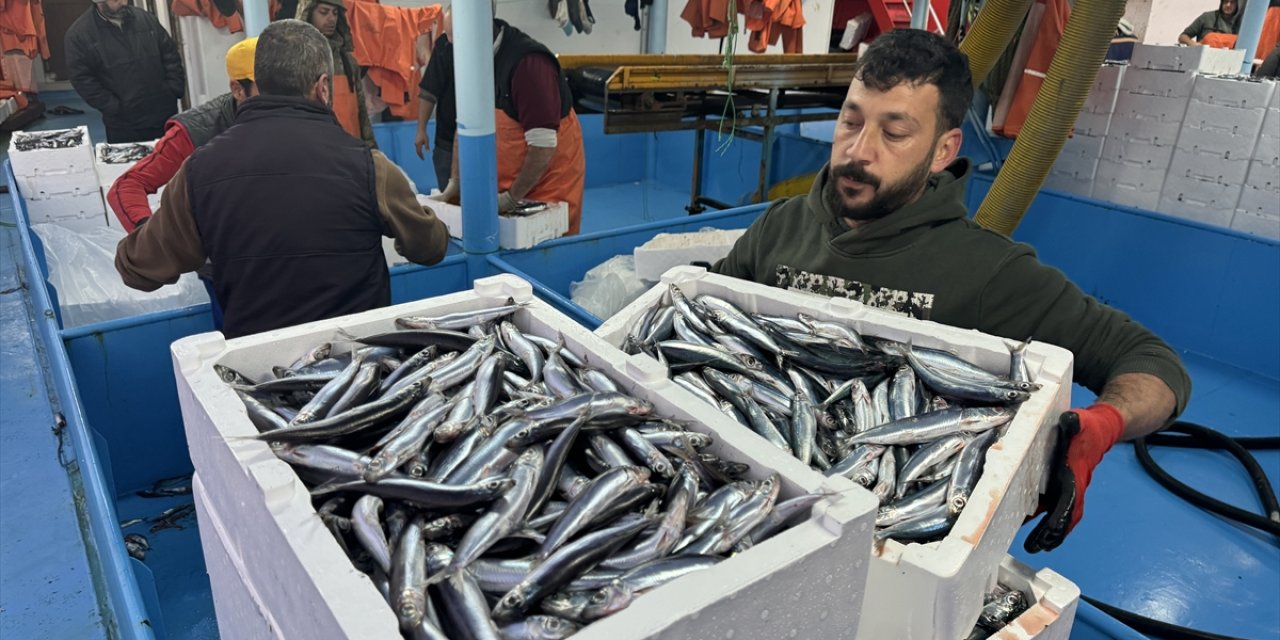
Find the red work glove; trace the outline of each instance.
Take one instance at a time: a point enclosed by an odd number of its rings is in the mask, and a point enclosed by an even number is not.
[[[1058,421],[1059,437],[1050,461],[1048,487],[1041,497],[1040,510],[1046,513],[1024,542],[1025,550],[1032,553],[1056,549],[1082,518],[1084,510],[1084,496],[1094,470],[1107,452],[1123,435],[1124,419],[1116,407],[1103,403],[1097,403],[1085,409],[1077,409],[1063,413]]]

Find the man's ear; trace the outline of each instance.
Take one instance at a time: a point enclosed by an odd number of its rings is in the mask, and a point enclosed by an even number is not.
[[[332,107],[332,97],[331,93],[332,87],[330,80],[330,75],[327,73],[321,75],[313,86],[312,97],[327,106]]]
[[[936,145],[930,170],[933,174],[942,171],[958,157],[963,137],[962,130],[958,127],[943,133]]]

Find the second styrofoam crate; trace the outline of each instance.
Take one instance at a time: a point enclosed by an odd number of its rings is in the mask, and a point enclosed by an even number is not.
[[[1131,69],[1154,69],[1170,71],[1191,71],[1213,75],[1232,75],[1240,72],[1243,60],[1243,50],[1220,49],[1200,46],[1192,47],[1136,44],[1129,61]]]
[[[1098,158],[1076,153],[1071,153],[1065,146],[1063,151],[1056,160],[1042,187],[1088,197],[1092,195],[1093,186]],[[1076,136],[1073,140],[1082,136]]]
[[[1193,99],[1202,103],[1239,109],[1263,109],[1270,103],[1276,82],[1266,80],[1256,80],[1234,77],[1202,76],[1197,76],[1192,95]]]
[[[499,246],[504,249],[518,249],[529,248],[542,242],[560,237],[566,234],[569,228],[568,215],[568,205],[564,203],[549,203],[547,210],[529,216],[499,216]],[[433,200],[425,195],[419,195],[418,199],[421,204],[430,208],[448,227],[450,235],[455,238],[462,238],[462,207]]]
[[[141,147],[149,153],[154,150],[156,141],[120,144],[100,143],[95,146],[95,170],[100,187],[104,190],[109,190],[116,180],[135,164],[137,160],[125,162],[109,162],[104,157],[104,153],[112,148],[131,147]]]
[[[18,176],[36,176],[48,173],[64,174],[87,173],[92,174],[94,169],[94,161],[91,138],[87,127],[80,126],[71,129],[34,132],[16,131],[12,136],[9,148],[9,158],[14,174]],[[63,148],[22,150],[23,142],[35,137],[51,134],[63,134],[79,140],[77,144]]]
[[[1274,240],[1280,240],[1280,213],[1260,213],[1251,210],[1237,209],[1232,219],[1230,228],[1239,231]]]
[[[1254,160],[1249,163],[1248,174],[1243,184],[1260,190],[1271,192],[1280,192],[1280,164],[1273,164],[1260,160]]]
[[[211,368],[217,362],[252,376],[261,376],[274,364],[290,361],[317,344],[345,335],[363,335],[391,330],[395,318],[406,315],[455,313],[503,304],[510,298],[527,304],[511,318],[522,331],[564,341],[567,347],[610,375],[624,391],[653,402],[655,412],[713,436],[712,453],[749,464],[752,480],[780,473],[784,498],[811,491],[829,492],[806,521],[705,571],[691,574],[644,595],[624,611],[586,627],[575,637],[581,640],[720,637],[731,631],[736,639],[774,639],[800,627],[818,637],[839,637],[858,627],[876,502],[866,491],[838,492],[833,483],[758,438],[728,425],[730,418],[707,406],[664,377],[664,371],[648,358],[628,357],[533,296],[532,286],[512,275],[476,280],[474,290],[226,341],[216,332],[176,341],[171,347],[189,449],[213,511],[227,524],[225,546],[241,560],[244,587],[257,593],[264,610],[271,611],[273,631],[281,637],[313,637],[382,640],[400,637],[395,617],[368,578],[353,567],[316,513],[307,490],[291,467],[274,457],[267,443],[245,438],[255,432],[240,401]],[[214,583],[214,591],[235,587]]]
[[[875,639],[890,638],[903,640],[964,637],[972,628],[982,607],[982,594],[993,586],[997,570],[1025,517],[1033,511],[1045,479],[1046,459],[1055,430],[1047,427],[1068,407],[1072,375],[1072,356],[1067,349],[1032,342],[1028,356],[1036,381],[1045,386],[1022,405],[1004,436],[992,448],[972,501],[943,540],[923,545],[886,541],[872,559],[857,638]],[[974,331],[916,320],[840,298],[824,298],[708,273],[697,267],[677,267],[663,275],[662,282],[597,328],[597,333],[611,344],[621,345],[635,320],[664,296],[669,285],[676,284],[688,298],[709,294],[729,300],[747,312],[790,316],[801,311],[820,319],[841,322],[862,333],[928,347],[945,349],[997,373],[1008,371],[1008,350],[1001,339]],[[855,492],[855,484],[843,478],[831,478]],[[732,422],[733,427],[758,439],[752,432]],[[836,636],[810,636],[849,638],[853,633]]]
[[[1218,182],[1170,175],[1166,179],[1161,194],[1158,211],[1167,214],[1203,223],[1226,227],[1230,225],[1241,191],[1241,184],[1225,184]]]
[[[227,544],[233,538],[227,532],[230,523],[224,523],[212,507],[207,493],[197,472],[192,478],[192,491],[206,572],[210,583],[219,586],[211,590],[220,636],[228,638],[271,638],[274,625],[269,611],[264,611],[258,596],[243,577],[247,571],[239,555],[228,548]]]
[[[1241,194],[1236,206],[1237,210],[1245,210],[1261,217],[1280,216],[1280,191],[1261,189],[1247,184],[1241,189]]]
[[[1188,99],[1192,94],[1196,79],[1194,71],[1176,71],[1136,68],[1130,68],[1124,75],[1119,85],[1122,92],[1180,99]]]
[[[712,264],[728,255],[736,241],[745,233],[746,229],[727,230],[714,229],[688,233],[665,233],[659,234],[633,251],[638,278],[654,283],[669,269],[675,266],[690,264],[695,261],[704,261]]]
[[[96,189],[91,192],[66,196],[54,199],[30,200],[25,202],[30,224],[49,223],[56,223],[70,228],[97,227],[107,226],[105,207],[100,194]]]
[[[990,637],[993,640],[1069,640],[1081,593],[1079,587],[1051,569],[1046,568],[1037,572],[1008,555],[1000,565],[998,582],[1006,587],[1020,591],[1027,597],[1029,608]]]
[[[27,202],[61,199],[85,195],[93,192],[98,192],[100,188],[95,174],[91,172],[63,173],[48,172],[37,175],[29,176],[15,174],[15,179],[20,193]]]

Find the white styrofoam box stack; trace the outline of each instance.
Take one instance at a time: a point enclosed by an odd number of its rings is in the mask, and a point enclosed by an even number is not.
[[[1073,359],[1068,350],[1032,342],[1027,355],[1035,380],[1044,386],[1022,405],[1004,436],[991,449],[972,501],[961,514],[950,533],[941,541],[925,544],[902,544],[888,539],[872,558],[857,638],[904,640],[965,637],[973,627],[982,606],[983,594],[994,585],[999,567],[1025,517],[1033,511],[1046,478],[1047,453],[1053,447],[1056,430],[1048,427],[1069,407]],[[1001,338],[939,324],[915,320],[840,298],[827,299],[708,273],[699,267],[677,267],[663,275],[662,282],[596,329],[609,344],[621,345],[635,320],[664,296],[669,284],[675,283],[688,298],[709,294],[729,300],[750,314],[792,315],[802,311],[823,320],[840,321],[861,333],[950,351],[991,371],[1008,371],[1009,351]],[[842,478],[831,478],[852,493],[857,491],[855,484]],[[752,437],[759,437],[729,420],[729,425]],[[850,632],[834,636],[810,633],[810,637],[852,637]]]
[[[117,163],[107,162],[104,158],[104,152],[113,147],[128,147],[141,146],[147,148],[149,153],[154,150],[157,140],[147,142],[118,144],[100,143],[95,146],[95,170],[100,188],[105,192],[111,188],[115,181],[136,163],[136,161]]]
[[[1074,134],[1095,137],[1102,137],[1106,135],[1110,120],[1113,113],[1125,67],[1112,65],[1103,65],[1099,71],[1074,126]]]
[[[734,244],[745,233],[745,229],[726,230],[708,229],[702,231],[687,233],[665,233],[659,234],[633,251],[637,276],[642,280],[655,282],[669,269],[676,266],[690,264],[695,261],[704,261],[712,264],[728,255]]]
[[[76,229],[98,227],[106,225],[105,209],[94,170],[92,144],[87,127],[82,126],[72,129],[60,130],[56,133],[79,133],[80,143],[64,148],[19,150],[19,144],[33,136],[55,133],[51,131],[35,132],[14,132],[10,143],[9,156],[19,191],[26,203],[29,220],[32,224],[55,222]]]
[[[1131,69],[1151,69],[1171,71],[1189,71],[1212,75],[1230,75],[1239,74],[1243,61],[1243,51],[1213,48],[1200,46],[1192,47],[1136,44],[1129,61]]]
[[[542,242],[564,236],[568,231],[569,227],[567,203],[547,203],[549,208],[538,213],[526,216],[499,216],[499,246],[504,249],[520,249],[529,248]],[[418,199],[421,204],[430,208],[448,227],[450,235],[455,238],[462,238],[462,207],[433,200],[428,196],[419,194]]]
[[[1064,144],[1042,187],[1088,197],[1092,195],[1097,166],[1105,143],[1105,137],[1086,135],[1076,131]]]
[[[1280,240],[1280,87],[1276,87],[1271,94],[1271,99],[1266,111],[1261,129],[1231,227],[1237,230],[1274,239]]]
[[[1030,607],[998,632],[990,637],[996,640],[1069,640],[1081,593],[1079,587],[1059,574],[1047,568],[1037,572],[1010,556],[1006,556],[999,569],[998,582],[1006,587],[1020,591],[1026,596]]]
[[[866,491],[839,491],[832,482],[731,423],[726,415],[701,403],[665,377],[665,369],[646,357],[626,356],[535,297],[528,282],[506,275],[477,280],[469,291],[229,340],[215,332],[179,339],[171,348],[189,449],[215,535],[201,539],[218,570],[209,572],[216,604],[221,635],[236,638],[262,637],[263,616],[274,637],[399,640],[396,618],[369,578],[354,568],[314,510],[307,489],[290,466],[275,457],[267,443],[246,437],[256,433],[240,400],[212,369],[213,364],[227,365],[252,377],[264,376],[272,365],[293,360],[316,345],[346,335],[364,335],[392,330],[396,317],[461,312],[504,304],[510,297],[527,305],[511,318],[522,331],[554,339],[562,336],[567,347],[607,373],[624,391],[653,402],[656,413],[713,436],[710,451],[725,459],[748,463],[752,480],[779,473],[783,498],[816,491],[829,493],[805,521],[707,570],[690,574],[638,598],[628,609],[587,627],[574,637],[580,640],[725,637],[773,640],[799,628],[816,637],[845,637],[859,624],[876,503]]]

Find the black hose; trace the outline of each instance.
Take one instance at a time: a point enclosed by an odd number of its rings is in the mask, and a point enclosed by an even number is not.
[[[1134,446],[1139,462],[1154,479],[1171,492],[1193,504],[1230,520],[1256,528],[1271,535],[1280,536],[1280,504],[1265,472],[1255,458],[1246,449],[1231,438],[1203,426],[1185,422],[1176,422],[1164,431],[1182,433],[1203,443],[1202,447],[1224,449],[1237,458],[1248,473],[1263,504],[1265,515],[1259,515],[1203,494],[1175,478],[1156,463],[1149,453],[1147,438],[1136,440]]]
[[[1144,634],[1170,640],[1245,640],[1234,636],[1221,635],[1180,626],[1146,617],[1112,606],[1084,595],[1080,595],[1082,599],[1111,617]]]

